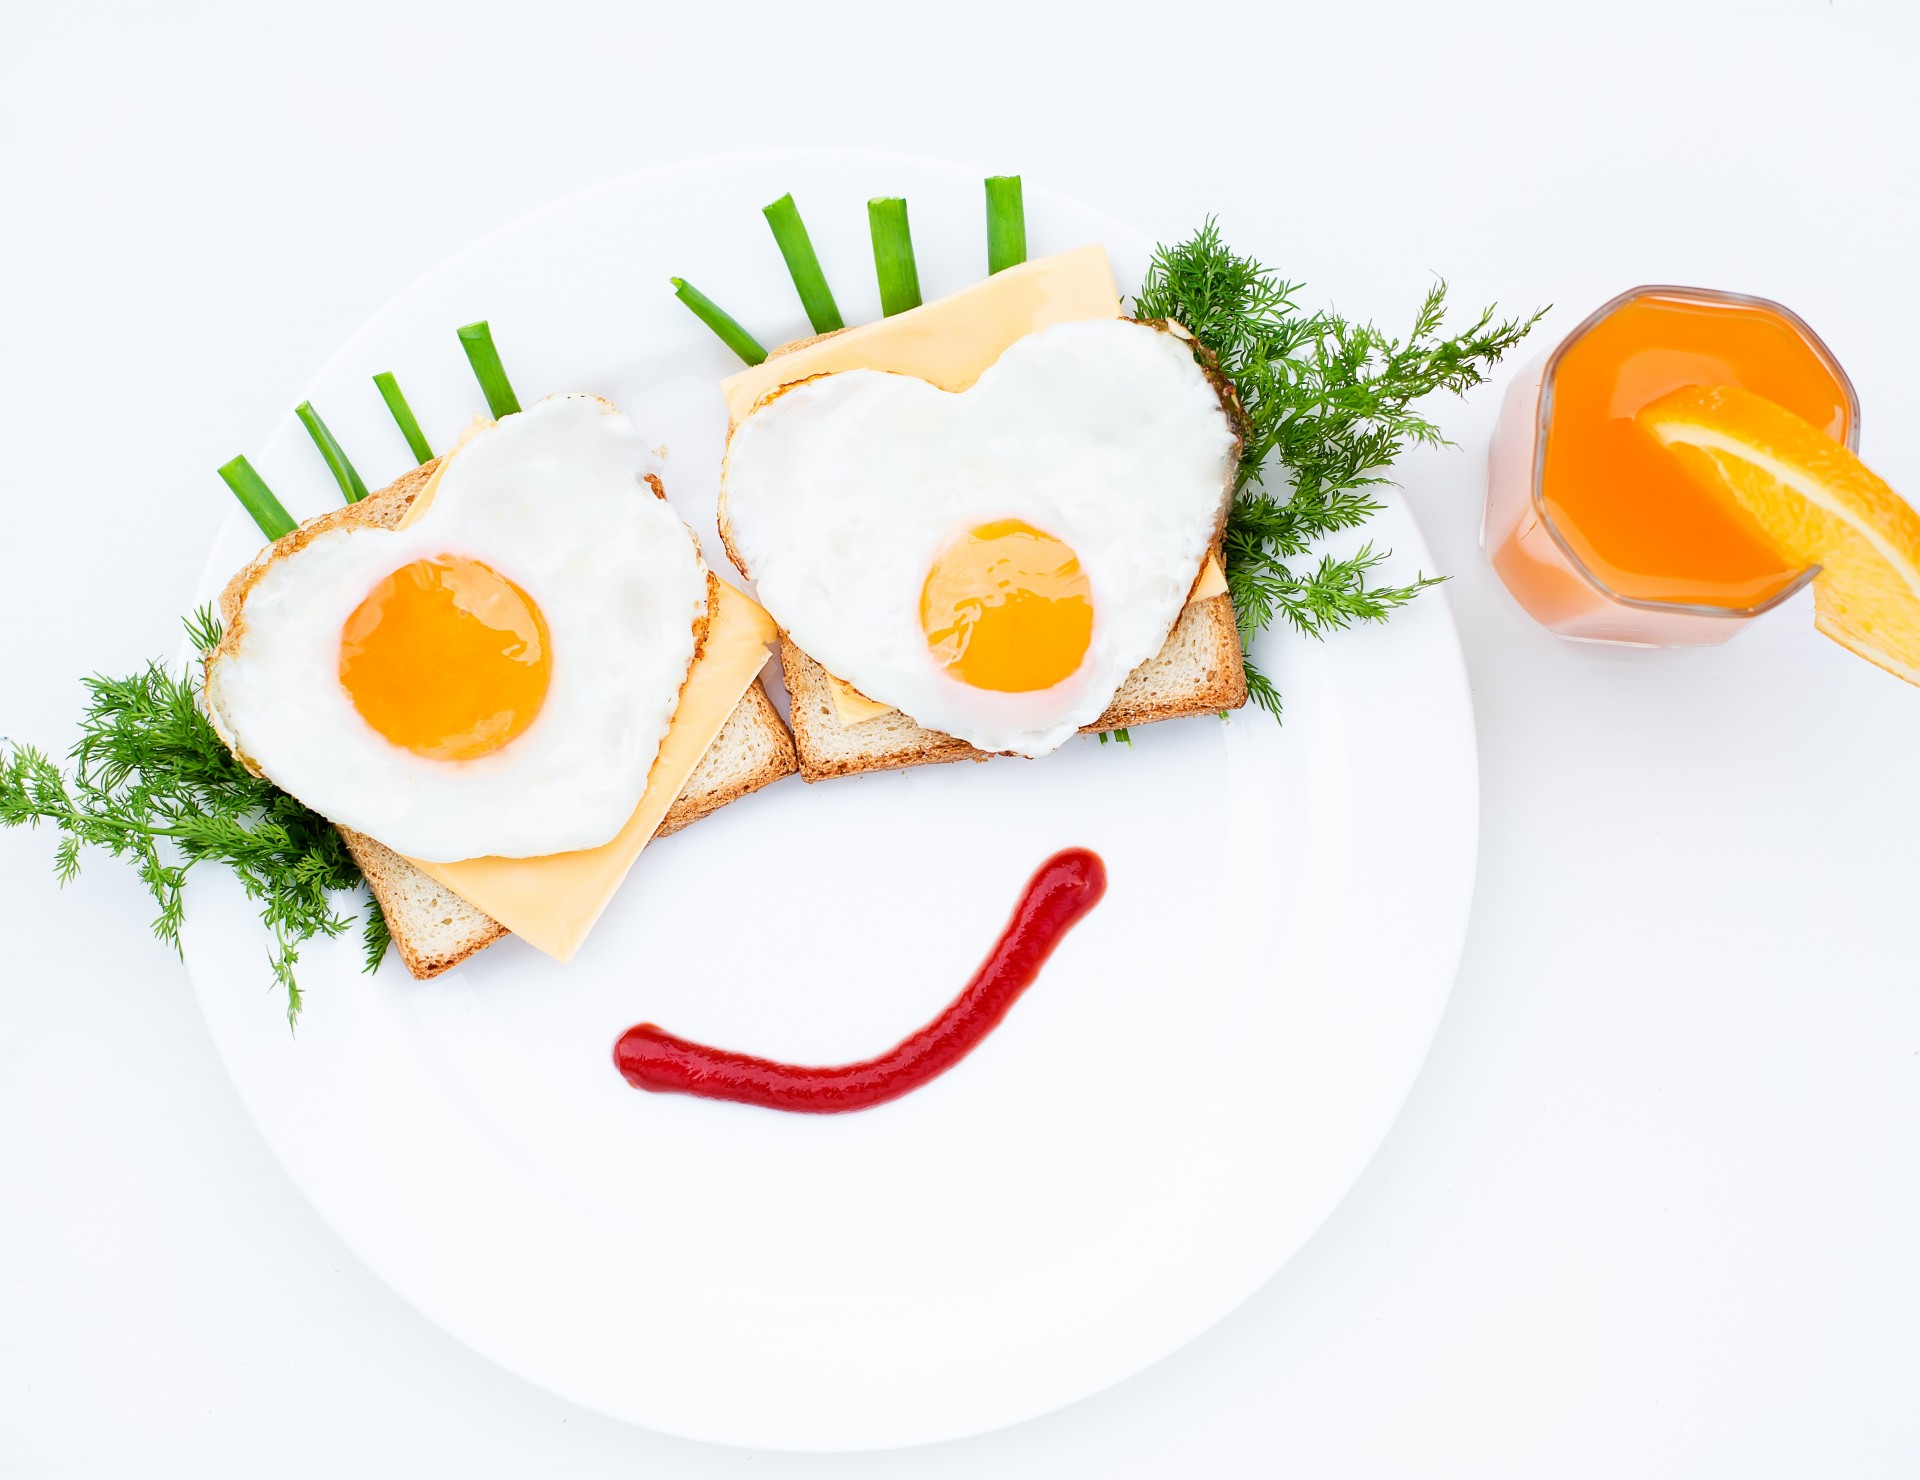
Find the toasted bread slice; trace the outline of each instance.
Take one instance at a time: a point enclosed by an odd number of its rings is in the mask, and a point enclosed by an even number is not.
[[[1182,612],[1160,653],[1136,668],[1122,684],[1106,712],[1082,733],[1095,733],[1195,714],[1218,713],[1243,706],[1247,697],[1244,664],[1231,599],[1225,594],[1190,603]],[[896,710],[852,726],[842,722],[825,670],[783,635],[779,640],[782,668],[791,700],[790,717],[802,778],[808,782],[865,772],[963,760],[986,760],[991,755],[953,737],[924,728]]]
[[[507,928],[373,838],[344,827],[338,829],[384,914],[394,944],[410,974],[419,980],[438,976],[509,933]],[[797,769],[793,741],[758,678],[750,686],[692,773],[655,834],[656,840]],[[284,539],[302,544],[326,530],[349,525],[395,528],[438,465],[438,459],[415,469],[361,501],[310,520]],[[276,547],[270,547],[228,584],[221,597],[221,615],[229,633],[234,632],[243,598]]]

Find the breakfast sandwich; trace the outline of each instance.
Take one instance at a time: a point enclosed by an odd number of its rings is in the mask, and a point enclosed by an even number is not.
[[[212,725],[244,765],[336,824],[373,889],[406,965],[417,978],[437,975],[510,931],[562,962],[574,953],[646,843],[796,769],[792,742],[758,680],[775,629],[763,609],[708,570],[695,537],[666,501],[657,464],[626,417],[595,397],[557,396],[472,430],[453,450],[358,503],[313,520],[273,543],[231,581],[222,595],[223,639],[206,661],[205,698]]]
[[[1103,249],[1096,246],[1014,266],[944,300],[784,349],[723,383],[731,419],[719,501],[722,540],[777,626],[800,768],[805,779],[1003,754],[1040,757],[1078,734],[1240,707],[1248,695],[1239,637],[1218,554],[1240,450],[1238,402],[1178,325],[1125,319]]]

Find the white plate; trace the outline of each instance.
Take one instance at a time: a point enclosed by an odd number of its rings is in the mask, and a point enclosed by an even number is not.
[[[1272,1275],[1326,1217],[1377,1147],[1417,1073],[1447,996],[1466,922],[1477,846],[1476,758],[1466,681],[1445,597],[1432,592],[1387,626],[1316,644],[1275,636],[1260,652],[1287,697],[1284,727],[1255,711],[1143,728],[1131,747],[1078,741],[1045,762],[942,767],[807,786],[789,779],[648,850],[584,950],[566,969],[509,940],[439,981],[416,985],[394,961],[365,978],[354,940],[308,948],[300,970],[309,1003],[295,1038],[267,981],[265,935],[234,886],[194,885],[186,954],[213,1037],[264,1137],[327,1223],[412,1305],[500,1365],[592,1409],[669,1432],[737,1445],[834,1450],[933,1442],[1030,1418],[1123,1379],[1207,1329]],[[806,328],[758,207],[792,189],[850,323],[878,316],[863,201],[882,192],[908,196],[926,297],[958,289],[984,272],[981,174],[896,157],[800,153],[699,163],[633,177],[544,209],[477,243],[411,287],[347,343],[308,391],[372,486],[410,463],[368,377],[393,369],[436,448],[482,407],[453,330],[485,316],[523,401],[560,389],[605,394],[669,449],[668,493],[710,540],[724,417],[714,383],[734,362],[668,291],[669,274],[687,275],[771,343]],[[799,1061],[842,1062],[888,1046],[943,1006],[987,950],[1034,866],[1062,845],[1091,845],[1107,860],[1111,890],[984,1047],[928,1089],[862,1115],[816,1118],[634,1092],[610,1065],[615,1036],[641,1018],[706,1041]],[[1032,183],[1026,195],[1034,256],[1100,239],[1131,289],[1151,239]],[[318,456],[289,416],[255,462],[297,516],[338,503]],[[1432,564],[1397,498],[1367,534],[1396,552],[1391,575]],[[236,508],[209,558],[203,596],[256,549],[258,537]]]

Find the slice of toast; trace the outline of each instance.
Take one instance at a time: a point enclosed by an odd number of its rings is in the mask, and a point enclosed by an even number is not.
[[[393,943],[411,976],[423,980],[439,975],[510,933],[503,925],[375,839],[344,827],[338,829],[384,914]],[[798,766],[792,739],[758,678],[750,686],[691,774],[654,836],[657,841],[746,794],[794,772]],[[437,459],[415,469],[361,501],[310,520],[285,539],[303,541],[327,529],[354,524],[395,528],[439,463]],[[251,576],[271,552],[272,546],[229,584],[221,599],[223,621],[231,632]]]
[[[1247,692],[1242,651],[1230,597],[1224,594],[1190,603],[1181,613],[1159,654],[1138,666],[1121,685],[1105,714],[1081,733],[1117,730],[1158,720],[1233,710],[1245,704]],[[946,734],[922,727],[896,710],[852,726],[842,722],[825,670],[782,634],[779,641],[781,663],[790,698],[790,719],[802,778],[808,782],[865,772],[963,760],[986,760],[991,754]]]

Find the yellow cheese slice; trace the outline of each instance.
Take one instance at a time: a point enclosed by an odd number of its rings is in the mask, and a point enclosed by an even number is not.
[[[596,849],[532,858],[481,858],[450,863],[408,860],[549,956],[564,963],[574,955],[767,659],[776,628],[763,608],[730,584],[715,581],[705,644],[690,670],[670,726],[649,775],[647,787],[632,817],[612,841]]]
[[[854,727],[895,711],[894,707],[868,698],[842,680],[831,674],[826,674],[826,686],[840,722],[845,727]]]
[[[1098,244],[1016,265],[935,302],[835,334],[742,371],[721,381],[731,422],[739,423],[763,396],[787,384],[825,373],[863,368],[916,376],[952,393],[965,390],[1019,338],[1058,323],[1120,316],[1120,300],[1103,247]]]

